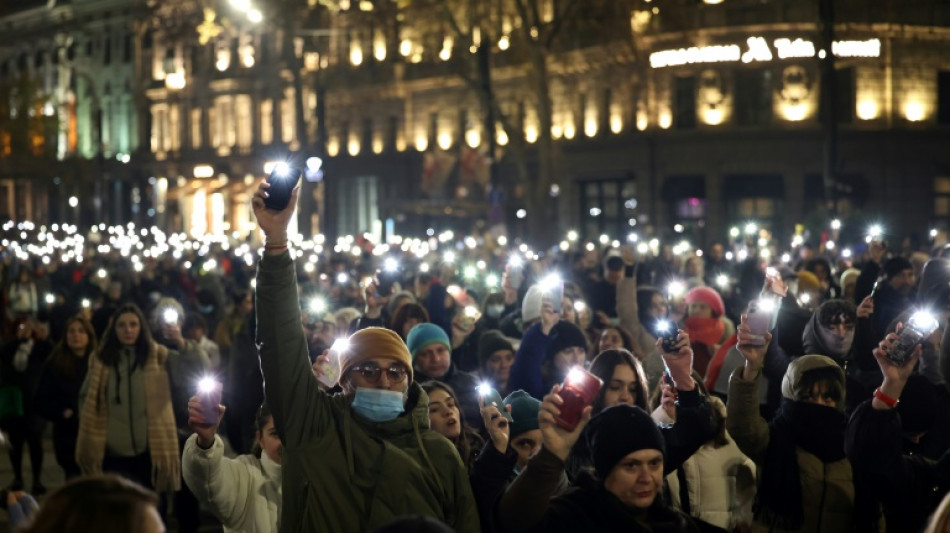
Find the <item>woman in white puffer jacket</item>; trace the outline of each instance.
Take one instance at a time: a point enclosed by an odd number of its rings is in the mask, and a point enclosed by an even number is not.
[[[205,424],[200,398],[196,396],[189,401],[189,425],[195,432],[185,444],[182,461],[182,472],[185,482],[200,502],[209,507],[213,514],[222,522],[225,532],[250,533],[277,532],[279,528],[281,503],[281,467],[282,445],[274,426],[273,418],[265,403],[261,407],[257,416],[256,453],[240,456],[233,459],[224,457],[224,443],[216,433],[217,425]],[[224,406],[219,406],[218,423],[225,410]]]
[[[666,476],[671,504],[698,520],[726,531],[744,530],[750,526],[753,518],[752,507],[756,490],[756,468],[754,462],[743,454],[725,430],[726,407],[717,397],[709,396],[719,431],[715,437],[704,445],[677,469]],[[662,398],[652,414],[654,421],[661,424],[671,424],[675,422],[675,390],[661,382]]]

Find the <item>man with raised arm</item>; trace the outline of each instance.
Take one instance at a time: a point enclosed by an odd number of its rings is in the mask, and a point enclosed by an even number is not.
[[[294,261],[287,247],[287,228],[295,208],[299,187],[293,190],[288,208],[278,211],[264,207],[269,185],[265,181],[254,195],[253,207],[259,226],[265,235],[265,253],[259,265],[257,280],[257,335],[266,394],[284,450],[283,459],[281,531],[369,531],[404,515],[432,516],[461,532],[480,531],[478,515],[465,469],[453,445],[429,428],[428,397],[414,380],[410,353],[398,334],[382,328],[368,328],[354,333],[340,355],[340,384],[344,393],[331,395],[321,390],[313,374],[329,362],[326,353],[319,358],[312,373],[308,356],[307,341],[301,327]]]

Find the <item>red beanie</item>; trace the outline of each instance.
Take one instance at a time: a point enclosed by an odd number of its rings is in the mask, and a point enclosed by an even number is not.
[[[725,310],[723,301],[718,293],[714,290],[708,287],[698,287],[689,291],[686,296],[685,301],[688,304],[695,302],[701,302],[705,303],[711,308],[714,318],[718,318],[724,314]]]

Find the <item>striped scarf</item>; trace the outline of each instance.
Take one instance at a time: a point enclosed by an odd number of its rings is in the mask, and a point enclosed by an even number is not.
[[[166,348],[153,342],[143,368],[146,403],[148,446],[152,464],[152,485],[157,492],[180,489],[180,458],[176,425],[172,407],[169,377],[165,369],[168,352]],[[88,392],[80,408],[80,425],[76,448],[76,460],[84,475],[101,474],[108,429],[108,405],[107,390],[111,369],[97,356],[89,357]]]

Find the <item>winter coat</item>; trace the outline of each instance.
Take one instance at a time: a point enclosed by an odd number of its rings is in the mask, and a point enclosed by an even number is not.
[[[796,531],[805,532],[846,532],[851,530],[855,491],[851,465],[847,458],[826,464],[817,457],[797,447],[796,452],[802,491],[803,525]],[[729,385],[729,399],[727,407],[727,429],[742,452],[756,463],[757,468],[762,469],[770,440],[770,425],[759,415],[759,380],[747,381],[742,378],[743,367],[738,367],[732,374]],[[784,531],[756,521],[753,525],[754,531],[780,533]],[[792,380],[797,383],[800,377]]]
[[[612,494],[601,488],[578,488],[561,495],[556,495],[558,481],[563,474],[564,462],[543,447],[541,451],[530,461],[528,466],[518,477],[499,504],[498,515],[503,531],[570,532],[618,532],[630,533],[693,532],[698,530],[689,517],[665,504],[661,496],[657,496],[652,506],[643,512],[638,512],[625,506]],[[540,514],[540,521],[536,521],[535,514]]]
[[[875,498],[883,507],[888,533],[908,533],[922,531],[930,515],[950,489],[950,452],[945,453],[937,462],[918,455],[905,455],[902,450],[903,441],[900,415],[897,409],[875,410],[869,400],[862,403],[854,412],[849,422],[845,445],[848,456],[854,466],[856,479],[870,487]]]
[[[731,531],[740,523],[752,523],[752,507],[756,486],[756,468],[753,462],[741,452],[733,439],[726,433],[727,443],[718,447],[709,441],[692,455],[674,472],[667,475],[666,479],[671,498],[670,503],[693,517],[720,528]],[[675,423],[661,406],[652,413],[654,420],[661,424]],[[718,403],[717,408],[725,409],[720,400],[716,399],[712,403]]]
[[[428,398],[417,382],[411,383],[405,413],[390,422],[374,423],[359,417],[351,408],[352,396],[341,394],[330,396],[319,389],[310,369],[306,338],[301,328],[294,265],[289,254],[265,255],[259,264],[257,289],[258,339],[266,394],[283,447],[283,501],[281,531],[369,531],[408,513],[435,517],[460,532],[479,531],[478,514],[466,472],[456,449],[450,442],[429,428]]]
[[[58,371],[51,358],[46,363],[39,382],[36,397],[36,409],[39,415],[53,423],[53,444],[57,463],[66,471],[67,477],[80,473],[74,457],[79,427],[79,393],[88,368],[88,360],[84,359],[77,362],[75,376],[69,378]],[[64,415],[65,410],[72,410],[72,415],[66,419]]]
[[[222,523],[225,532],[258,533],[278,531],[280,520],[281,492],[281,466],[271,460],[264,454],[259,458],[253,455],[242,455],[233,459],[224,457],[224,443],[216,434],[213,446],[206,450],[197,446],[197,435],[192,435],[185,443],[182,459],[182,474],[187,485],[199,502],[207,506]]]
[[[454,390],[458,401],[458,405],[468,425],[477,425],[481,419],[478,401],[477,389],[479,382],[477,377],[472,373],[460,371],[453,360],[444,376],[440,378],[431,378],[416,370],[414,378],[416,382],[421,383],[432,380],[449,385]]]

